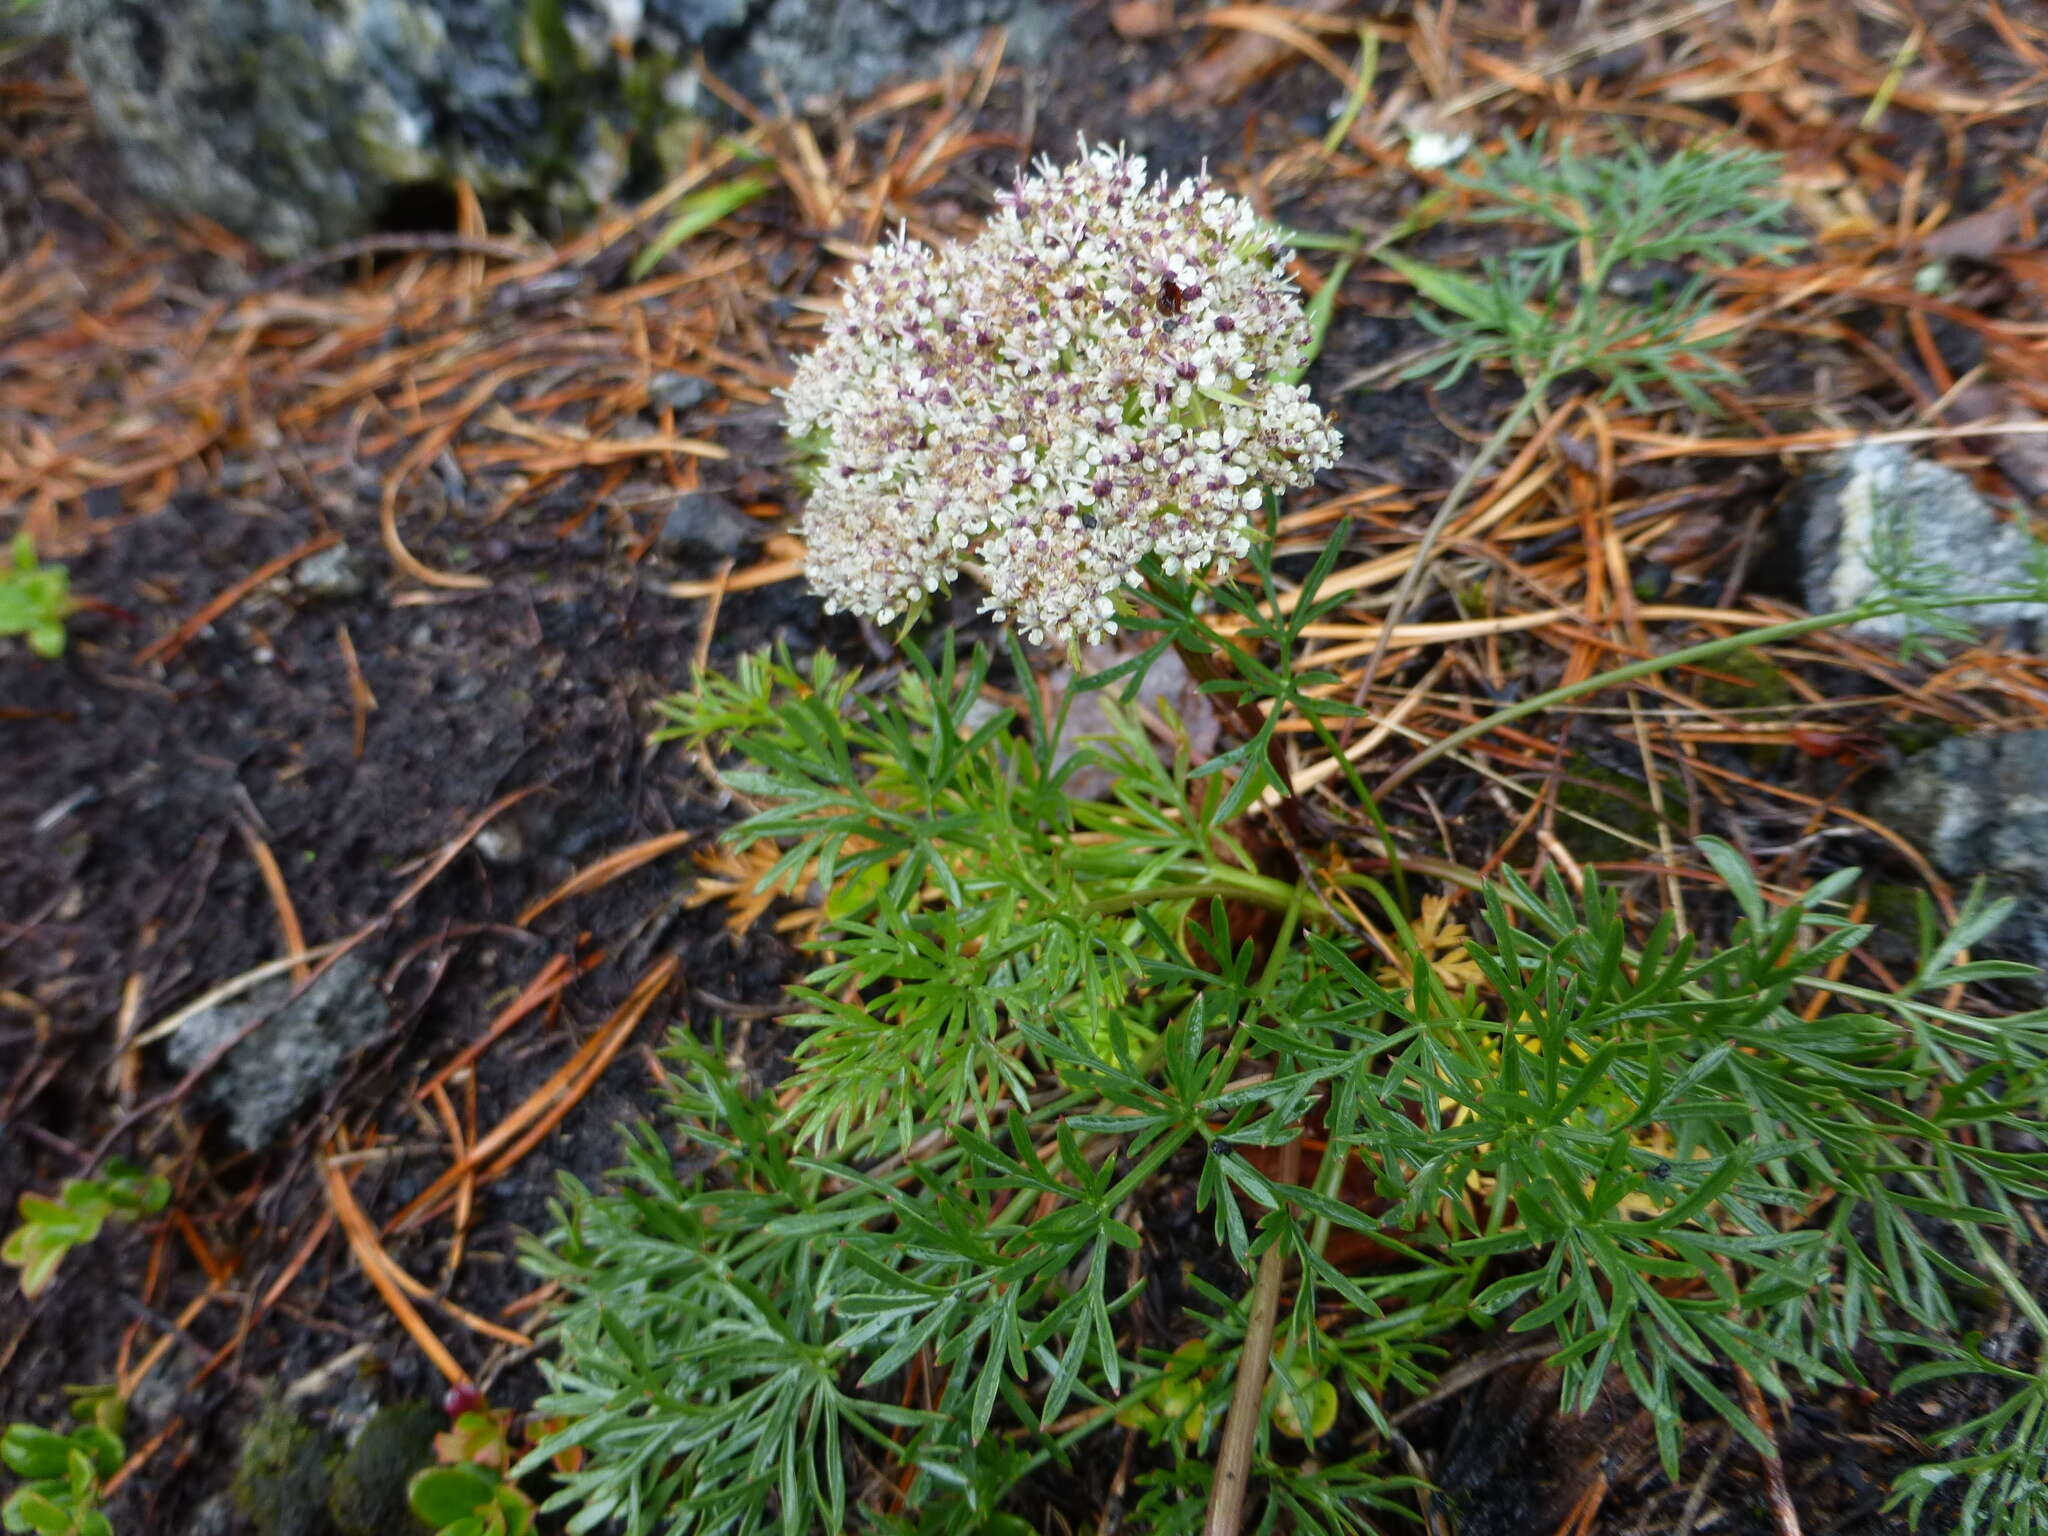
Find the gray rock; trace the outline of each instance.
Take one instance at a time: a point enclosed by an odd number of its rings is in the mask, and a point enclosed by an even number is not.
[[[1028,9],[1016,0],[768,0],[744,50],[749,75],[771,78],[799,102],[811,97],[868,94],[915,63],[929,64],[942,53],[964,58],[986,26],[1018,16]],[[1034,40],[1038,17],[1026,14],[1020,43]]]
[[[649,398],[652,406],[669,408],[679,412],[691,410],[712,398],[718,392],[711,382],[699,376],[670,371],[655,374],[650,383]]]
[[[0,0],[0,45],[36,43],[54,35],[54,24],[49,5],[40,0]]]
[[[729,499],[710,493],[694,492],[681,495],[668,512],[657,540],[658,549],[671,557],[707,562],[736,558],[757,532],[759,525]]]
[[[1847,609],[1871,595],[1881,584],[1872,563],[1873,547],[1895,537],[1908,553],[1908,568],[1921,572],[1941,571],[1943,588],[1963,597],[2007,591],[2024,578],[2034,543],[2023,523],[2001,516],[1958,471],[1920,459],[1900,445],[1858,444],[1833,457],[1808,485],[1802,550],[1806,603],[1815,613]],[[1956,618],[1981,630],[2048,619],[2048,605],[2028,601],[1955,606],[1948,611]],[[1887,642],[1905,638],[1914,623],[1909,615],[1890,615],[1853,626],[1854,632]]]
[[[515,865],[525,852],[524,841],[517,829],[501,821],[486,827],[477,834],[472,845],[486,862],[503,866]]]
[[[1160,655],[1146,673],[1133,702],[1139,710],[1157,712],[1162,704],[1179,717],[1198,760],[1211,755],[1221,733],[1213,699],[1201,694],[1178,651],[1169,649]],[[1069,705],[1054,748],[1055,761],[1063,761],[1092,741],[1113,740],[1118,734],[1109,714],[1110,702],[1122,698],[1125,682],[1074,696]],[[1065,781],[1066,793],[1078,799],[1101,800],[1109,797],[1117,780],[1111,767],[1089,762],[1074,771]],[[1097,646],[1084,652],[1084,674],[1105,670],[1124,658],[1124,654],[1112,646]],[[1054,695],[1048,707],[1057,712],[1060,696],[1076,681],[1073,670],[1063,665],[1051,674],[1050,685]]]
[[[205,214],[278,256],[297,255],[371,230],[408,188],[466,180],[481,196],[547,203],[572,217],[619,191],[632,153],[665,165],[680,141],[672,131],[689,111],[717,108],[693,71],[700,50],[718,74],[765,98],[770,81],[793,96],[867,93],[893,75],[929,68],[941,54],[970,48],[987,24],[1013,16],[1034,0],[38,0],[73,45],[73,63],[87,83],[97,117],[138,185],[166,206]]]
[[[334,964],[293,1002],[290,978],[280,977],[239,998],[191,1018],[171,1039],[167,1050],[173,1067],[188,1072],[260,1016],[270,1016],[227,1054],[204,1081],[203,1090],[212,1102],[227,1111],[230,1134],[241,1147],[254,1150],[268,1144],[296,1113],[334,1080],[350,1056],[374,1042],[386,1027],[391,1014],[369,962],[349,954]]]
[[[368,574],[362,562],[348,545],[344,543],[334,545],[306,558],[294,567],[293,580],[298,589],[308,596],[325,599],[342,599],[360,595],[368,588]]]
[[[1872,812],[1924,850],[1942,874],[1960,881],[1986,876],[1998,893],[2016,898],[2019,906],[1995,939],[1997,946],[2032,963],[2048,966],[2048,729],[1953,738],[1909,759],[1874,799]]]

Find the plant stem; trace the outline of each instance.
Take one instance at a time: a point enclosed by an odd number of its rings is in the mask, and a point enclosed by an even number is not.
[[[1217,896],[1250,900],[1277,911],[1286,911],[1294,900],[1295,887],[1284,881],[1253,873],[1221,867],[1209,872],[1206,878],[1196,881],[1145,887],[1121,892],[1086,903],[1081,910],[1092,913],[1109,913],[1156,902]]]
[[[1341,1187],[1343,1171],[1351,1152],[1351,1140],[1347,1137],[1330,1135],[1326,1142],[1315,1188],[1315,1193],[1325,1201],[1335,1200]],[[1317,1214],[1311,1228],[1310,1247],[1319,1257],[1325,1253],[1332,1228],[1331,1218],[1325,1214]]]
[[[1293,794],[1277,734],[1267,739],[1267,758],[1283,797],[1274,809],[1274,815],[1297,847],[1302,842],[1299,799]],[[1198,653],[1177,639],[1174,646],[1190,676],[1198,684],[1238,680],[1237,669],[1227,666],[1220,653],[1228,649],[1230,644],[1219,637],[1217,652]],[[1254,741],[1264,725],[1257,711],[1244,700],[1241,692],[1227,698],[1222,693],[1210,694],[1219,709],[1228,714],[1230,725],[1241,741]]]
[[[1285,1274],[1287,1247],[1278,1234],[1261,1259],[1254,1283],[1247,1328],[1224,1429],[1203,1528],[1203,1536],[1237,1536],[1249,1487],[1251,1457],[1262,1410],[1280,1294]],[[1292,1184],[1299,1175],[1300,1145],[1299,1138],[1284,1149],[1278,1183]]]
[[[1553,690],[1496,711],[1436,741],[1381,779],[1377,788],[1381,798],[1429,764],[1500,727],[1572,699],[1675,668],[1711,660],[1733,652],[1771,644],[1821,630],[1842,627],[1909,610],[1912,605],[1904,599],[1881,596],[1854,607],[1754,629],[1638,661]],[[2029,595],[2024,589],[1949,596],[1943,602],[1949,607],[1973,607],[2019,600]]]

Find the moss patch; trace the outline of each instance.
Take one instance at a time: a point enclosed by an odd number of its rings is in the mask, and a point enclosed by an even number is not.
[[[232,1491],[235,1505],[263,1536],[330,1536],[332,1529],[327,1512],[327,1495],[339,1448],[332,1437],[313,1428],[275,1399],[265,1405],[245,1435]]]
[[[336,1527],[346,1536],[398,1536],[425,1529],[408,1508],[407,1488],[412,1475],[431,1464],[439,1417],[427,1404],[412,1402],[381,1409],[369,1420],[335,1469],[327,1503]]]
[[[1726,710],[1780,706],[1793,701],[1794,692],[1787,675],[1756,650],[1741,650],[1719,658],[1693,675],[1698,699],[1708,707]]]
[[[1658,819],[1652,809],[1648,789],[1643,781],[1594,762],[1582,752],[1570,759],[1556,793],[1556,833],[1567,849],[1582,863],[1601,863],[1640,859],[1656,849]],[[1660,782],[1667,813],[1678,818],[1687,802],[1681,785],[1667,776]]]

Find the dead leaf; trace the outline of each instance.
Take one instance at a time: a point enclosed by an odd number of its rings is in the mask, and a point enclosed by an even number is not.
[[[1981,261],[2012,244],[2022,229],[2024,219],[2041,195],[2038,190],[2029,197],[2002,200],[1972,214],[1947,222],[1923,240],[1921,250],[1927,258],[1939,260],[1961,258]]]
[[[1175,26],[1174,0],[1122,0],[1110,9],[1111,24],[1120,37],[1130,40],[1150,39],[1168,34]]]

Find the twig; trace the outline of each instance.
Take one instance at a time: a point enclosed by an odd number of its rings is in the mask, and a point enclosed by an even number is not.
[[[1724,1427],[1717,1444],[1699,1478],[1689,1493],[1673,1536],[1691,1536],[1703,1509],[1712,1485],[1735,1442],[1735,1434],[1732,1428]]]
[[[1789,1494],[1771,1420],[1760,1389],[1751,1375],[1741,1365],[1735,1365],[1735,1374],[1744,1409],[1771,1447],[1770,1453],[1762,1457],[1767,1500],[1778,1536],[1803,1536],[1798,1516]]]

